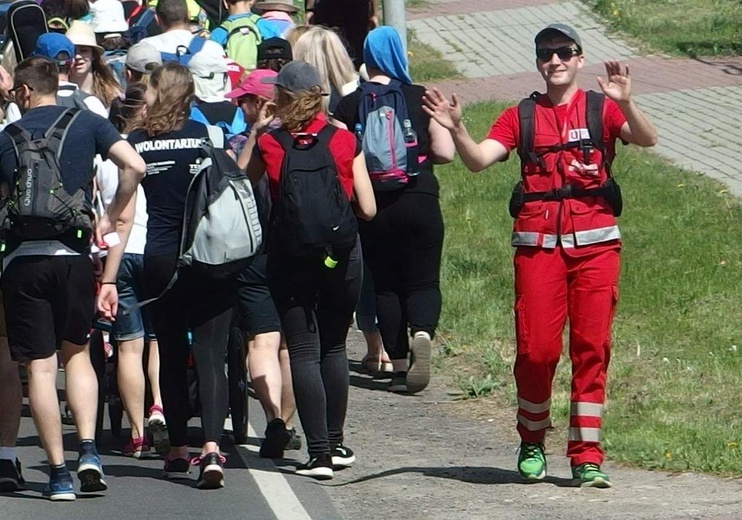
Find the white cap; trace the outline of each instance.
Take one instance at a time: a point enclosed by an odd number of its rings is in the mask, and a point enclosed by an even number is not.
[[[90,10],[92,17],[90,23],[91,27],[95,33],[122,33],[128,30],[129,26],[126,20],[122,3],[118,0],[97,0],[91,5]]]
[[[193,77],[196,97],[203,101],[210,102],[222,101],[228,89],[228,85],[225,79],[228,68],[226,58],[223,54],[204,46],[203,50],[195,54],[189,63],[188,67]]]

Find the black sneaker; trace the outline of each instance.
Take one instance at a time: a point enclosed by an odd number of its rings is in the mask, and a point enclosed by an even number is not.
[[[340,444],[339,444],[331,448],[331,454],[332,464],[334,468],[339,469],[346,468],[352,466],[356,459],[353,451],[349,448]]]
[[[191,462],[186,458],[178,458],[172,459],[166,458],[163,472],[165,477],[169,479],[188,479],[189,477]]]
[[[8,459],[0,459],[0,492],[13,492],[18,490],[20,485],[19,478],[20,474],[19,469],[19,465]]]
[[[328,452],[317,456],[311,457],[307,463],[297,467],[296,472],[299,475],[312,477],[319,480],[328,480],[334,477],[332,458]]]
[[[266,436],[260,447],[260,457],[265,458],[283,458],[284,451],[291,438],[291,434],[286,428],[285,422],[280,418],[274,418],[267,426],[265,433]]]
[[[395,372],[391,380],[387,390],[390,392],[399,393],[408,393],[407,384],[407,372]]]
[[[224,487],[224,477],[223,466],[226,460],[223,456],[216,452],[210,452],[204,456],[193,459],[191,463],[200,465],[200,473],[197,483],[197,487],[201,489],[216,489]]]
[[[295,428],[288,429],[288,431],[291,436],[287,444],[286,445],[285,450],[300,450],[302,447],[302,439],[300,435],[298,435]]]

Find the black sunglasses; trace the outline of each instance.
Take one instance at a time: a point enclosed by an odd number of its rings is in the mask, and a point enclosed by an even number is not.
[[[555,49],[547,48],[540,48],[536,49],[536,55],[539,60],[546,62],[551,61],[553,54],[556,54],[559,59],[563,61],[568,61],[572,58],[581,54],[581,50],[573,47],[560,47]]]
[[[15,87],[9,90],[8,91],[9,96],[10,95],[12,99],[16,99],[16,93],[24,87],[28,87],[29,91],[33,91],[34,89],[30,86],[25,84],[21,84],[21,85]]]

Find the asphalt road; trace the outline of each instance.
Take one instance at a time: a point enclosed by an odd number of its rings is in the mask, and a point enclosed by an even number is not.
[[[109,488],[107,492],[99,494],[79,494],[75,502],[52,502],[41,497],[41,491],[48,478],[48,465],[26,405],[18,442],[18,453],[23,466],[28,489],[0,497],[0,519],[17,520],[52,520],[58,518],[83,520],[152,518],[158,520],[179,519],[263,519],[298,520],[339,518],[322,486],[310,479],[292,474],[295,463],[306,459],[305,451],[285,452],[288,458],[275,464],[271,461],[259,458],[257,452],[265,421],[258,402],[250,399],[250,427],[248,445],[235,446],[230,435],[225,434],[222,447],[227,459],[225,470],[225,488],[218,490],[199,490],[195,486],[199,468],[193,466],[191,481],[169,481],[162,477],[163,460],[157,458],[138,460],[120,455],[121,440],[113,438],[107,424],[99,447]],[[63,429],[67,463],[73,475],[77,465],[77,441],[74,426],[64,425]],[[199,446],[197,418],[190,422],[191,446]],[[198,449],[192,448],[191,456],[198,455]]]

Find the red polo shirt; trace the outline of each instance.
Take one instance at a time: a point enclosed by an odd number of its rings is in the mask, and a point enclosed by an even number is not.
[[[360,143],[352,132],[338,128],[330,139],[329,146],[330,153],[335,162],[339,180],[344,191],[350,200],[353,192],[353,161],[361,152]],[[266,172],[269,180],[269,188],[271,196],[274,202],[278,200],[280,175],[284,156],[284,151],[280,144],[269,132],[259,137],[256,148],[266,168]],[[326,117],[323,113],[318,113],[316,117],[305,127],[301,133],[315,134],[328,124]],[[294,137],[298,134],[294,133]]]

